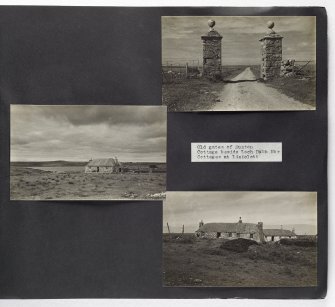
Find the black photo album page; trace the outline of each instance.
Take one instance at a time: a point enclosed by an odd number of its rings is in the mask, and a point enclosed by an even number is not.
[[[0,14],[0,298],[44,299],[65,298],[238,298],[312,299],[325,297],[327,289],[327,19],[326,9],[318,7],[105,7],[1,6]]]

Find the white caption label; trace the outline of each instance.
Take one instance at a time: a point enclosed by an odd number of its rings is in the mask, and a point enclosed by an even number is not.
[[[191,143],[191,161],[194,162],[282,162],[282,142],[264,143],[235,143]]]

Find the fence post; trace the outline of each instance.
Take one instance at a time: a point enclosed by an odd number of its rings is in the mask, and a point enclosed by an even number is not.
[[[188,77],[188,63],[186,63],[185,68],[185,73],[187,79]]]
[[[168,222],[167,221],[167,226],[169,234],[170,239],[171,238],[171,234],[170,229]]]

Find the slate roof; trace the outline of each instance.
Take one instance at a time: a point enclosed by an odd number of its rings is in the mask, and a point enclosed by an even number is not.
[[[251,233],[255,233],[258,231],[257,224],[249,223],[242,223],[236,222],[238,223],[207,223],[200,227],[197,231],[208,233],[209,232],[216,232],[239,233],[243,234],[247,233],[247,234]]]

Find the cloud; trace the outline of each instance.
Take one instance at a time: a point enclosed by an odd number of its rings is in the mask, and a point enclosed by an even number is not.
[[[192,232],[196,230],[199,222],[202,218],[206,222],[237,222],[240,216],[244,222],[256,223],[260,221],[267,224],[279,225],[284,224],[302,224],[317,225],[317,216],[316,193],[312,192],[169,192],[163,208],[163,216],[164,226],[167,222],[173,227],[179,227],[184,224],[188,232]]]
[[[123,124],[142,125],[149,125],[164,120],[165,115],[159,107],[152,107],[144,106],[140,107],[132,106],[104,106],[106,105],[98,106],[68,106],[64,105],[54,106],[41,106],[33,105],[28,108],[20,108],[13,105],[13,113],[14,113],[20,116],[24,119],[28,119],[31,117],[42,117],[51,120],[56,120],[60,122],[67,122],[73,125],[88,125],[105,123],[111,125]]]
[[[11,105],[11,160],[22,160],[34,161],[43,160],[87,160],[92,157],[99,158],[105,158],[116,155],[123,161],[165,161],[166,141],[166,107],[151,106],[49,106]]]
[[[259,38],[263,37],[268,30],[266,25],[267,21],[272,20],[276,23],[274,30],[281,34],[284,38],[283,43],[284,47],[292,48],[292,52],[287,56],[301,60],[315,60],[315,17],[311,16],[168,16],[162,18],[162,56],[163,62],[178,63],[182,64],[191,60],[198,61],[202,60],[202,42],[200,37],[208,31],[208,27],[207,23],[208,19],[214,19],[216,23],[215,29],[223,36],[222,41],[222,62],[224,65],[235,64],[258,64],[260,59],[260,47]],[[303,41],[306,45],[298,44]],[[285,52],[282,56],[286,57]]]

